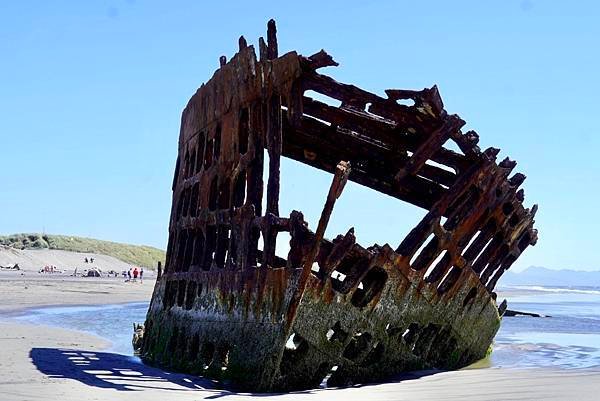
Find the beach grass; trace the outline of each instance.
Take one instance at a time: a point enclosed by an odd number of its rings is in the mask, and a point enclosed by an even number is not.
[[[165,262],[165,251],[160,249],[148,246],[127,244],[82,237],[62,235],[55,235],[35,233],[21,233],[3,236],[0,236],[0,245],[18,249],[51,249],[75,252],[103,254],[114,257],[128,263],[151,268],[155,268],[157,261]]]

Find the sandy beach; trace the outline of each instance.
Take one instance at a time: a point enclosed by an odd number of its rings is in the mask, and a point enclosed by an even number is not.
[[[241,394],[222,389],[218,384],[206,379],[167,372],[140,364],[136,359],[107,351],[110,347],[110,341],[89,334],[52,327],[30,324],[12,319],[16,311],[39,306],[111,304],[127,302],[148,301],[152,293],[153,280],[145,280],[144,284],[124,282],[120,279],[75,278],[66,276],[45,276],[30,272],[21,275],[14,272],[1,272],[0,277],[0,356],[0,401],[47,400],[192,400],[221,398],[234,399],[250,399],[258,395],[269,398],[287,400],[363,400],[587,400],[596,400],[600,387],[600,370],[578,369],[569,370],[547,369],[509,369],[501,368],[471,369],[449,372],[411,374],[386,383],[358,386],[340,389],[321,389],[289,394]]]
[[[6,313],[34,307],[66,305],[83,305],[110,304],[130,302],[147,301],[151,298],[155,277],[153,273],[148,272],[143,284],[139,282],[133,283],[127,283],[121,278],[72,277],[65,274],[43,274],[27,271],[22,276],[20,272],[10,272],[0,271],[0,313]]]
[[[113,257],[95,253],[84,253],[45,249],[41,250],[22,250],[0,247],[0,266],[8,266],[19,265],[19,270],[0,269],[0,311],[13,311],[27,308],[52,305],[84,305],[148,301],[152,293],[155,277],[155,271],[146,269],[144,284],[140,284],[139,280],[135,283],[125,283],[121,276],[117,277],[73,277],[76,268],[80,275],[87,269],[97,268],[104,272],[114,271],[118,273],[131,269],[131,265]],[[58,273],[38,273],[39,269],[44,266],[57,266]],[[95,262],[87,264],[84,260],[93,258]]]

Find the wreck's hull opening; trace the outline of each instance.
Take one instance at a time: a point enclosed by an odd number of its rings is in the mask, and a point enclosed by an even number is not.
[[[323,51],[307,58],[291,52],[278,58],[274,23],[270,21],[266,45],[261,38],[260,60],[241,37],[239,52],[228,62],[222,57],[220,70],[192,97],[182,116],[165,270],[157,281],[147,317],[141,355],[145,362],[229,381],[238,388],[257,391],[294,390],[316,387],[326,378],[329,386],[380,380],[403,371],[427,368],[454,369],[484,357],[499,326],[500,318],[493,290],[499,278],[538,236],[532,224],[536,208],[523,208],[522,173],[508,177],[516,163],[506,159],[496,165],[497,149],[478,150],[476,133],[459,131],[464,123],[458,116],[447,114],[435,87],[421,91],[388,90],[386,99],[315,72],[319,67],[337,64]],[[323,237],[327,223],[347,179],[428,210],[427,214],[397,247],[375,245],[365,248],[357,243],[352,229],[330,241]],[[311,231],[300,212],[279,216],[280,160],[282,156],[334,174],[319,224]],[[308,90],[339,100],[339,106],[332,106],[305,96]],[[276,243],[286,235],[291,244],[286,258],[275,256]],[[461,153],[443,146],[453,140]],[[398,102],[405,98],[415,102],[411,107]]]

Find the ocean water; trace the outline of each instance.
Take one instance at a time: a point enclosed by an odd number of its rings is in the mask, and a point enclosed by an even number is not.
[[[64,328],[92,334],[109,340],[112,345],[108,351],[125,355],[133,355],[132,343],[133,322],[143,323],[149,306],[148,302],[136,302],[138,303],[119,304],[96,306],[80,306],[48,307],[29,310],[14,318],[31,323]]]
[[[566,369],[591,368],[600,367],[600,288],[589,287],[576,288],[513,287],[501,292],[508,301],[508,308],[513,310],[531,312],[549,316],[541,318],[521,316],[503,318],[501,327],[495,339],[491,362],[492,366],[527,368],[534,367],[554,367]]]
[[[510,309],[537,313],[551,316],[542,318],[521,316],[504,318],[494,343],[491,358],[476,366],[486,366],[516,368],[528,368],[551,367],[563,369],[600,368],[600,288],[570,288],[516,287],[502,290],[501,295],[506,298]],[[133,331],[132,322],[144,322],[148,304],[144,302],[117,305],[43,308],[30,310],[15,318],[32,323],[59,327],[91,333],[107,339],[113,344],[109,352],[126,355],[132,355],[131,337]]]

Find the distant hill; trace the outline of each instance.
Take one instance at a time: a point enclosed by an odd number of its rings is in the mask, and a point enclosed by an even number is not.
[[[564,270],[553,270],[542,267],[532,266],[521,272],[515,273],[510,270],[503,275],[500,281],[500,286],[523,285],[531,285],[557,287],[600,287],[600,271],[581,271],[562,269]]]
[[[108,255],[130,264],[151,268],[155,268],[158,261],[161,261],[164,266],[165,256],[164,251],[154,247],[126,244],[81,237],[60,235],[37,234],[16,234],[5,236],[0,236],[0,245],[21,250],[39,250],[43,249],[60,250],[74,252],[91,253]]]

